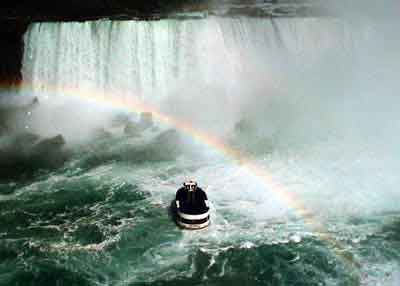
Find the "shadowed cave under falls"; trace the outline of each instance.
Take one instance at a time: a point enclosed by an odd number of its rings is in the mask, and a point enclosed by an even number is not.
[[[400,40],[393,35],[398,20],[374,21],[361,18],[262,18],[209,16],[203,19],[166,19],[155,21],[100,21],[31,24],[24,36],[23,81],[18,91],[6,93],[3,97],[17,101],[38,97],[35,108],[14,113],[11,131],[0,135],[0,155],[18,159],[18,167],[7,165],[9,171],[0,176],[0,285],[328,285],[400,285],[400,211],[399,207],[400,129],[398,86]],[[169,213],[169,207],[177,189],[186,179],[196,179],[211,201],[211,225],[202,231],[183,231],[176,226]],[[153,127],[137,128],[142,111],[153,111]],[[38,148],[37,137],[52,138],[62,135]],[[132,102],[142,102],[151,109],[135,106]],[[211,144],[211,138],[218,138],[220,145]]]

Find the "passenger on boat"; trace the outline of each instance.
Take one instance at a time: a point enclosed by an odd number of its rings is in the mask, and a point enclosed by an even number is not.
[[[182,187],[177,191],[176,196],[176,206],[178,210],[184,213],[191,214],[196,214],[208,210],[209,206],[207,196],[203,189],[197,186],[197,182],[190,180],[191,181],[184,182]]]

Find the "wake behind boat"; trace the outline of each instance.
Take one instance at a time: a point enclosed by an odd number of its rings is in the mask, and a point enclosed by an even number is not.
[[[198,229],[202,229],[210,225],[210,221],[209,208],[208,199],[206,193],[199,187],[198,187],[196,182],[192,181],[190,181],[183,183],[183,187],[177,191],[175,200],[172,205],[173,214],[177,225],[185,229],[189,229],[193,230]]]

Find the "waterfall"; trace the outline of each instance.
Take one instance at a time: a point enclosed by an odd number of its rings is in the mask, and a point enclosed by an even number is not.
[[[281,18],[277,19],[229,18],[210,17],[202,20],[184,20],[168,19],[157,21],[111,21],[107,20],[79,23],[36,23],[31,25],[24,37],[25,45],[22,74],[24,83],[34,91],[61,91],[65,88],[94,89],[99,92],[118,92],[155,102],[161,100],[171,92],[180,92],[181,85],[190,85],[196,88],[202,88],[215,84],[223,85],[224,93],[231,94],[238,89],[238,84],[245,73],[257,73],[260,77],[273,74],[274,82],[279,84],[279,79],[287,75],[283,68],[288,62],[292,70],[302,70],[334,53],[358,58],[363,40],[369,37],[370,29],[365,26],[349,29],[350,24],[342,20],[313,18]]]

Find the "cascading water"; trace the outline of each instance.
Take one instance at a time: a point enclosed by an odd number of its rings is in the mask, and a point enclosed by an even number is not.
[[[219,83],[222,79],[227,92],[232,92],[244,83],[238,83],[243,73],[262,72],[261,77],[269,80],[268,72],[278,72],[282,62],[290,62],[291,67],[303,69],[322,59],[325,55],[334,53],[357,57],[364,40],[376,35],[368,35],[369,27],[363,26],[349,30],[352,24],[337,20],[311,19],[250,19],[246,18],[228,19],[215,17],[202,20],[127,21],[123,22],[109,21],[101,21],[82,23],[49,23],[32,25],[26,34],[23,75],[25,83],[31,85],[34,90],[45,90],[49,87],[54,88],[70,87],[105,89],[123,91],[147,100],[160,100],[181,85]]]
[[[395,56],[399,43],[388,34],[393,24],[338,19],[304,18],[269,19],[240,17],[236,18],[209,17],[197,20],[123,21],[102,21],[79,23],[39,23],[31,25],[25,36],[22,93],[38,94],[42,106],[32,116],[32,130],[53,129],[65,135],[71,155],[62,167],[37,172],[25,181],[0,184],[0,255],[0,282],[9,285],[140,285],[144,283],[159,285],[181,284],[246,285],[397,285],[399,281],[399,245],[398,170],[400,166],[397,136],[400,126],[397,114],[398,99],[393,95],[399,63]],[[215,153],[205,139],[196,142],[194,132],[183,132],[182,150],[166,149],[164,140],[161,144],[117,134],[104,117],[104,108],[80,102],[80,90],[103,98],[102,105],[112,104],[113,98],[139,100],[204,133],[221,137],[226,146],[243,152],[240,162],[221,154],[221,146]],[[181,182],[188,178],[195,178],[206,188],[212,204],[212,225],[202,232],[185,232],[177,229],[168,215],[168,206]],[[85,135],[81,125],[106,129],[101,136]],[[266,183],[257,170],[265,171],[276,184]],[[57,96],[65,101],[53,111],[51,101]],[[75,133],[88,140],[75,143],[67,135]],[[282,200],[282,192],[294,197],[293,202]],[[249,162],[257,167],[245,168]],[[82,116],[88,109],[91,116]],[[75,98],[71,106],[68,97]],[[298,207],[300,201],[305,210]]]

